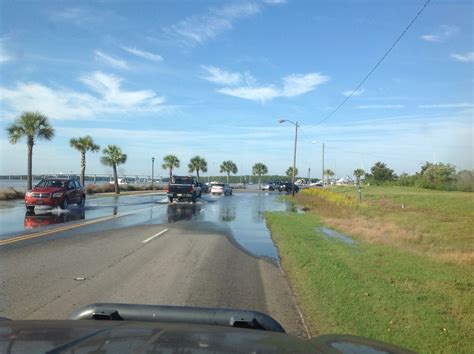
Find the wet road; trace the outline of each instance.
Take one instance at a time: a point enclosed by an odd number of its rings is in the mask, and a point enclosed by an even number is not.
[[[161,192],[156,194],[110,197],[89,198],[84,208],[73,205],[66,210],[46,208],[37,208],[34,213],[26,212],[23,203],[19,201],[9,202],[0,209],[0,244],[29,235],[32,239],[36,234],[59,235],[66,237],[88,232],[96,232],[116,229],[141,224],[156,224],[173,223],[183,221],[205,221],[213,223],[222,223],[229,228],[235,241],[253,255],[271,258],[274,262],[278,260],[278,255],[265,224],[265,211],[282,211],[287,210],[287,205],[279,200],[279,193],[235,193],[230,197],[204,195],[196,204],[184,203],[177,203],[169,204],[165,194]]]
[[[279,194],[237,193],[229,197],[204,197],[196,204],[166,204],[162,195],[126,196],[89,200],[84,211],[72,207],[67,214],[84,213],[86,218],[54,225],[43,226],[22,232],[5,233],[0,241],[0,316],[18,319],[65,318],[80,306],[98,302],[117,302],[241,308],[257,310],[275,317],[291,334],[304,335],[305,331],[288,283],[278,264],[278,254],[265,223],[264,213],[269,210],[282,211],[287,209],[287,205],[279,200]],[[23,228],[26,221],[20,220]]]

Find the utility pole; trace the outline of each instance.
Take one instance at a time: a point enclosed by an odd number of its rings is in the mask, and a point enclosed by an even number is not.
[[[154,190],[154,165],[155,157],[152,157],[152,168],[151,183],[151,189]]]
[[[295,184],[295,178],[296,160],[296,153],[297,145],[298,127],[298,121],[296,121],[295,128],[295,133],[294,152],[293,164],[292,183],[292,194],[293,198],[295,194],[294,182]]]
[[[298,132],[298,128],[299,126],[298,121],[294,122],[289,120],[283,119],[281,119],[277,121],[280,123],[282,123],[287,122],[294,125],[295,127],[295,132],[294,151],[293,162],[292,181],[292,194],[293,198],[295,194],[294,182],[295,184],[295,178],[296,160],[297,140]]]
[[[324,161],[325,145],[323,141],[322,146],[322,182],[324,188]]]

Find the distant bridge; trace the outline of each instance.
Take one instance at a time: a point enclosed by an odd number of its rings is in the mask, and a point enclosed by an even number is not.
[[[126,179],[128,183],[151,183],[151,175],[133,174],[118,174],[118,178]],[[107,182],[113,181],[113,174],[89,174],[91,173],[85,175],[85,181],[90,183],[94,183]],[[44,178],[52,177],[61,178],[59,177],[68,178],[75,178],[79,179],[79,175],[73,173],[69,174],[65,173],[59,173],[57,174],[33,174],[33,180],[40,180]],[[8,175],[0,175],[0,181],[27,181],[27,175],[21,174],[10,174]],[[153,178],[154,182],[163,182],[163,176],[156,176]]]

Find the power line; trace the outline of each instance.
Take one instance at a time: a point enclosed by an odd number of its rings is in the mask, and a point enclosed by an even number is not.
[[[409,29],[422,13],[429,4],[431,0],[427,0],[423,6],[416,15],[400,34],[392,45],[379,60],[376,64],[360,82],[355,88],[337,107],[321,120],[315,124],[318,125],[329,119],[331,117],[352,97],[355,93],[367,80],[371,75],[381,64],[384,60],[390,53],[402,38]]]

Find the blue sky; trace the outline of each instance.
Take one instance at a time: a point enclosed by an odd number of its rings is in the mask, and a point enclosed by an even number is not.
[[[156,157],[158,174],[166,175],[160,165],[164,155],[174,153],[180,158],[182,167],[176,173],[187,173],[187,163],[193,155],[207,158],[210,174],[217,174],[222,161],[232,159],[242,173],[249,174],[254,163],[263,161],[271,174],[282,174],[291,165],[294,131],[291,125],[276,122],[281,118],[301,122],[297,166],[303,176],[311,167],[313,176],[321,176],[321,144],[310,144],[314,140],[326,142],[326,165],[342,177],[361,167],[368,171],[375,161],[384,161],[398,173],[418,171],[420,162],[428,160],[455,164],[458,169],[473,168],[473,126],[474,92],[473,5],[471,1],[432,1],[398,45],[369,79],[338,112],[322,124],[316,124],[336,107],[376,63],[426,1],[302,1],[290,0],[202,1],[1,1],[0,48],[0,113],[1,173],[26,173],[26,144],[9,145],[5,128],[24,111],[40,111],[48,116],[56,130],[56,137],[50,142],[38,141],[34,151],[34,173],[79,172],[79,153],[69,147],[69,138],[90,134],[101,147],[116,143],[128,156],[128,162],[118,169],[123,174],[150,174],[152,156]],[[110,173],[110,168],[100,165],[100,154],[88,154],[88,173]]]

